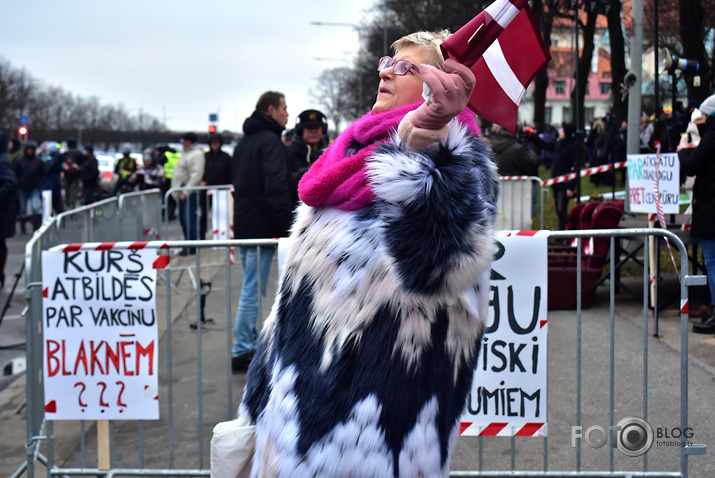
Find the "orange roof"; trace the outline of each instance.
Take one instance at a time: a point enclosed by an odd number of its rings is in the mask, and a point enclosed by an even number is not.
[[[549,63],[548,68],[553,69],[557,78],[569,77],[573,76],[574,67],[573,48],[566,46],[561,46],[557,47],[553,46],[549,49],[553,60]],[[604,49],[599,47],[598,54],[598,73],[599,79],[604,78],[604,72],[610,72],[611,68],[610,61],[610,54]],[[580,48],[579,55],[583,52]]]
[[[624,26],[628,29],[630,28],[632,16],[632,0],[622,0],[622,21]],[[556,28],[564,28],[573,26],[573,12],[571,11],[571,18],[559,17],[555,17],[552,25]],[[596,20],[596,29],[608,29],[607,19],[606,15],[598,14]],[[585,24],[587,18],[587,14],[583,9],[579,9],[578,15],[580,22]],[[549,7],[545,5],[547,10]]]
[[[554,69],[556,77],[569,77],[573,75],[574,67],[573,49],[569,47],[556,47],[552,46],[550,49],[552,60],[548,67]]]
[[[558,17],[554,17],[553,26],[555,28],[562,28],[573,27],[573,11],[571,11],[571,17],[569,18],[557,16]],[[607,16],[599,14],[596,20],[596,29],[607,29]],[[587,13],[583,10],[580,9],[578,13],[579,21],[585,24],[587,20]],[[549,8],[547,5],[545,8]]]

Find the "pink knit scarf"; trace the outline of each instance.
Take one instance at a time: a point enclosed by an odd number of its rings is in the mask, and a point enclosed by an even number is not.
[[[320,157],[303,176],[298,185],[299,198],[306,204],[313,207],[328,206],[351,211],[358,210],[370,204],[375,197],[367,178],[366,161],[380,144],[387,142],[394,133],[403,117],[409,112],[419,107],[422,103],[416,103],[381,113],[369,112],[349,126]],[[478,135],[478,127],[473,113],[465,109],[457,118],[473,132]],[[348,150],[359,148],[354,154],[348,155]]]

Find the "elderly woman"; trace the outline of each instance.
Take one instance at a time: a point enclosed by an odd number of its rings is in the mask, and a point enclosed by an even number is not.
[[[298,188],[301,201],[291,235],[291,244],[277,300],[265,325],[249,374],[238,418],[256,424],[256,449],[251,476],[353,476],[385,477],[448,476],[451,451],[458,435],[459,420],[469,393],[488,306],[490,266],[495,249],[492,234],[499,181],[487,147],[479,137],[474,115],[465,108],[475,82],[469,69],[451,60],[443,61],[439,45],[449,34],[418,32],[402,38],[393,45],[396,55],[379,60],[380,89],[372,111],[352,124],[304,175]],[[423,81],[431,88],[431,100],[423,101]]]

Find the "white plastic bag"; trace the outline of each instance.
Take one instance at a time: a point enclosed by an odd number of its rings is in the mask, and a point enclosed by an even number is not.
[[[211,477],[216,478],[249,478],[255,449],[255,426],[249,425],[245,419],[235,419],[233,420],[219,423],[214,427],[211,442],[210,456],[211,462]]]

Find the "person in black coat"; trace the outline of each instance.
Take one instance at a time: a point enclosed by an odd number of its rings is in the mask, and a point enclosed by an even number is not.
[[[708,310],[699,323],[693,324],[693,333],[711,334],[715,333],[715,307],[712,303],[715,296],[715,220],[715,154],[715,94],[705,100],[698,109],[707,116],[705,123],[697,125],[701,138],[700,142],[696,147],[694,143],[680,144],[677,149],[681,167],[681,176],[697,176],[693,187],[691,236],[700,242],[707,274],[708,284],[710,295],[710,304]]]
[[[44,147],[44,153],[41,158],[45,168],[42,189],[51,191],[52,195],[52,208],[55,214],[62,213],[64,210],[62,196],[62,181],[61,174],[63,167],[63,159],[59,151],[59,145],[54,142],[47,142]]]
[[[552,178],[568,174],[574,170],[575,161],[578,153],[578,149],[576,139],[576,129],[574,124],[570,123],[564,123],[559,131],[559,136],[555,147],[551,173]],[[573,180],[557,183],[552,185],[555,208],[558,219],[558,226],[559,230],[565,230],[568,222],[568,207],[569,201],[574,195],[574,184]]]
[[[15,222],[17,217],[18,207],[18,182],[6,152],[7,144],[4,133],[0,130],[0,288],[4,286],[5,275],[4,270],[7,258],[7,248],[6,239],[15,236]]]
[[[231,163],[232,159],[230,155],[221,149],[223,142],[223,136],[217,133],[211,135],[209,139],[209,151],[204,153],[205,162],[201,185],[207,186],[214,185],[224,185],[229,184],[232,178],[231,169]],[[199,197],[202,214],[200,218],[199,231],[199,239],[205,239],[207,230],[207,225],[209,206],[210,201],[208,200],[206,191],[201,191]]]
[[[94,154],[94,147],[91,145],[85,145],[85,157],[84,162],[81,168],[81,174],[83,197],[83,204],[86,205],[93,203],[98,199],[99,187],[99,172],[98,161]]]
[[[15,174],[17,178],[19,188],[20,214],[21,233],[26,234],[25,222],[29,219],[33,225],[33,229],[37,229],[40,225],[42,208],[41,195],[41,189],[43,181],[44,167],[42,160],[37,155],[37,144],[33,141],[27,141],[23,148],[24,154],[15,160],[13,164]],[[27,215],[27,210],[28,202],[30,207],[30,215]]]
[[[291,196],[293,208],[297,207],[299,201],[297,188],[300,180],[312,163],[316,161],[327,147],[327,134],[328,128],[327,119],[323,113],[317,110],[310,109],[301,112],[296,123],[295,134],[288,148],[289,156],[289,165],[291,176]]]
[[[72,209],[78,206],[78,201],[82,193],[82,187],[81,170],[85,161],[85,157],[77,147],[77,143],[75,139],[69,138],[66,142],[68,150],[62,154],[63,168],[64,177],[63,184],[65,192],[64,199],[64,204],[67,209]]]
[[[252,115],[245,120],[243,127],[244,136],[235,148],[231,167],[234,187],[234,235],[239,239],[274,238],[287,236],[292,220],[292,213],[287,149],[281,139],[281,134],[289,119],[284,94],[270,91],[261,96]],[[234,327],[235,340],[233,348],[232,371],[237,372],[246,370],[255,352],[257,336],[256,325],[258,314],[258,262],[260,257],[261,296],[265,296],[274,247],[238,247],[243,269],[243,285]]]

